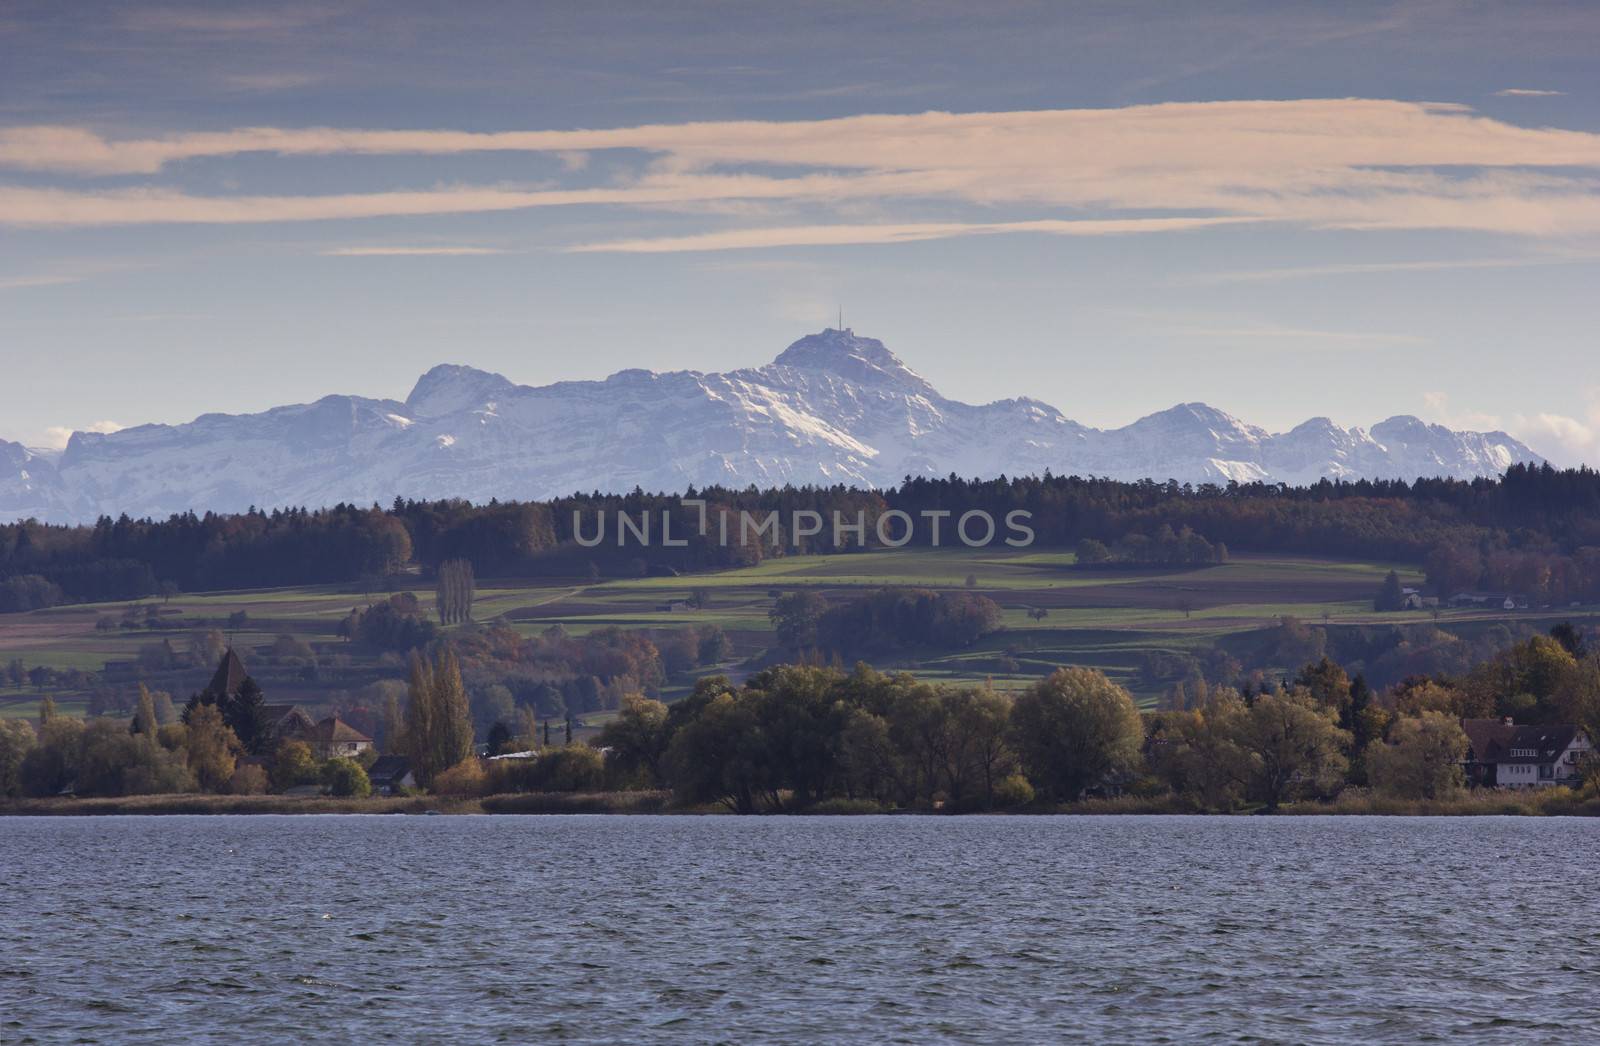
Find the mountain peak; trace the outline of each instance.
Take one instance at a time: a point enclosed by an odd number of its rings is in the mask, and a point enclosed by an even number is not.
[[[439,364],[422,375],[405,401],[406,408],[410,414],[423,417],[447,414],[481,404],[492,397],[515,388],[514,384],[502,375],[456,364]]]
[[[852,329],[827,328],[819,333],[808,335],[794,342],[774,360],[774,365],[798,369],[826,371],[854,381],[868,383],[887,383],[910,388],[924,394],[933,395],[934,391],[928,382],[909,368],[879,340],[856,335]]]

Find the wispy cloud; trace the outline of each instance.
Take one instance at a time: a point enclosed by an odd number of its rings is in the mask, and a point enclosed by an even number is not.
[[[1543,97],[1564,96],[1567,92],[1556,90],[1550,90],[1519,88],[1507,88],[1494,92],[1495,96],[1502,97]]]
[[[253,9],[212,9],[204,6],[182,7],[147,7],[130,11],[122,21],[127,28],[136,31],[167,33],[187,33],[234,36],[296,29],[328,20],[338,13],[336,9],[327,7],[280,5],[263,5]]]
[[[506,254],[506,249],[472,246],[351,246],[320,250],[319,255],[339,257],[406,256],[477,256]]]
[[[1236,223],[1244,219],[1201,217],[1104,220],[1045,220],[979,223],[924,223],[798,226],[731,230],[679,237],[625,240],[576,245],[567,249],[573,252],[655,253],[804,246],[891,244],[974,235],[1028,233],[1075,236],[1095,236],[1166,232]]]
[[[1503,258],[1449,259],[1297,266],[1258,270],[1238,270],[1186,276],[1174,281],[1186,285],[1203,286],[1236,283],[1274,282],[1331,276],[1388,274],[1410,272],[1517,268],[1572,264],[1600,261],[1600,253],[1567,253]]]
[[[222,81],[230,88],[240,91],[253,91],[266,92],[292,90],[314,85],[324,80],[320,74],[305,72],[269,72],[267,73],[235,73],[224,76]]]
[[[1162,328],[1162,333],[1228,342],[1244,342],[1243,347],[1254,347],[1253,343],[1271,342],[1273,348],[1282,347],[1284,343],[1318,343],[1319,349],[1337,345],[1349,348],[1380,348],[1384,346],[1429,344],[1429,339],[1417,335],[1389,332],[1334,330],[1288,326],[1265,325],[1211,326],[1184,325]]]
[[[82,276],[68,275],[31,275],[29,276],[0,277],[0,290],[5,290],[52,286],[76,283],[82,280]]]
[[[867,235],[843,208],[927,201],[994,212],[1003,207],[1109,221],[1175,219],[1183,229],[1206,217],[1331,229],[1452,229],[1566,238],[1600,233],[1600,134],[1551,128],[1526,128],[1484,117],[1458,105],[1345,99],[1164,104],[1114,109],[876,115],[798,122],[731,121],[594,130],[496,132],[257,128],[141,139],[111,139],[81,127],[45,126],[0,130],[0,167],[91,175],[153,174],[184,160],[259,152],[288,156],[540,152],[563,158],[614,150],[618,174],[597,188],[567,161],[569,185],[468,185],[310,196],[199,196],[162,186],[95,190],[0,186],[0,224],[38,226],[299,221],[496,211],[555,206],[722,208],[759,201],[840,209],[839,226],[806,226],[801,242],[868,242],[928,238],[926,223],[895,225],[905,233]],[[591,250],[706,250],[775,243],[772,230],[744,229],[665,240],[583,245]],[[1020,221],[937,222],[976,231],[1019,231]]]

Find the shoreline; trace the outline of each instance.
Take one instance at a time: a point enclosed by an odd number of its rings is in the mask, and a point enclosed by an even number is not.
[[[504,793],[484,797],[414,796],[357,798],[187,794],[92,798],[0,799],[0,816],[213,816],[366,814],[371,815],[562,815],[566,814],[736,816],[720,806],[677,806],[666,791],[573,793]],[[847,816],[880,815],[937,817],[1170,815],[1199,817],[1394,816],[1464,817],[1479,816],[1600,816],[1600,798],[1586,798],[1569,790],[1533,792],[1471,792],[1448,798],[1405,800],[1360,793],[1328,801],[1287,804],[1276,811],[1245,809],[1224,812],[1197,809],[1170,797],[1093,799],[1071,804],[1043,805],[1009,810],[961,812],[887,807],[866,801],[832,800],[803,809],[755,816]]]

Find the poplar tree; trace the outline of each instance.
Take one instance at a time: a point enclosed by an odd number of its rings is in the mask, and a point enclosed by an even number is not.
[[[137,709],[131,725],[131,733],[154,739],[158,723],[153,696],[146,685],[142,683],[139,686],[139,695]]]
[[[405,748],[419,782],[426,786],[439,774],[472,756],[473,730],[469,705],[456,656],[447,646],[431,661],[420,653],[413,653],[404,734]]]
[[[475,579],[471,561],[464,559],[452,559],[441,563],[438,569],[436,589],[436,603],[441,624],[446,625],[462,623],[471,620],[473,603],[475,596]]]

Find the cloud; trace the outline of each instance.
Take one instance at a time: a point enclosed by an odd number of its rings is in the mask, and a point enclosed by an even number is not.
[[[567,249],[572,252],[654,253],[803,246],[820,246],[903,243],[963,236],[1011,233],[1036,233],[1073,236],[1091,236],[1165,232],[1235,223],[1242,219],[1224,218],[1156,218],[1109,220],[1046,220],[979,223],[923,223],[797,226],[732,230],[679,237],[612,241],[577,245]]]
[[[223,82],[230,88],[241,91],[260,91],[265,92],[297,89],[322,82],[323,76],[313,73],[291,72],[279,72],[277,73],[250,73],[230,74],[223,77]]]
[[[1587,406],[1582,419],[1548,411],[1529,415],[1518,413],[1505,418],[1495,414],[1452,411],[1447,395],[1440,392],[1424,393],[1425,417],[1453,428],[1474,431],[1508,431],[1538,452],[1559,465],[1572,466],[1583,464],[1600,467],[1600,386],[1586,391]]]
[[[1204,286],[1237,283],[1276,282],[1329,276],[1387,274],[1406,272],[1515,268],[1571,264],[1600,261],[1600,254],[1575,252],[1569,253],[1498,258],[1450,259],[1364,263],[1351,263],[1310,266],[1293,266],[1262,270],[1239,270],[1187,276],[1175,281],[1186,285]]]
[[[48,449],[61,449],[66,446],[72,434],[76,431],[96,433],[111,433],[119,431],[125,427],[113,421],[103,420],[78,429],[66,426],[52,426],[45,429],[40,445]]]
[[[258,34],[292,30],[327,20],[336,13],[333,9],[272,5],[253,10],[225,10],[200,7],[149,7],[129,12],[122,22],[128,29],[147,32],[253,36]]]
[[[588,130],[495,132],[256,128],[117,140],[78,126],[33,126],[0,131],[0,166],[87,176],[155,174],[186,160],[264,153],[287,157],[342,154],[443,156],[491,152],[543,152],[563,161],[558,180],[584,178],[570,157],[612,151],[606,185],[465,185],[314,196],[198,196],[159,186],[94,190],[0,186],[0,224],[39,226],[299,221],[497,211],[553,206],[709,209],[763,202],[831,208],[916,201],[993,211],[1005,208],[1100,220],[1176,218],[1181,229],[1206,216],[1332,229],[1449,229],[1566,238],[1600,233],[1600,133],[1524,127],[1480,116],[1463,106],[1360,99],[1183,103],[1098,109],[856,116],[815,121],[726,121]],[[627,242],[638,250],[711,249],[710,243],[771,242],[772,232],[735,230],[740,236],[708,230],[699,248]],[[942,225],[1018,225],[1015,221],[987,219]],[[843,242],[861,231],[811,234]]]
[[[1514,419],[1513,428],[1527,442],[1559,464],[1574,466],[1581,464],[1600,467],[1600,387],[1587,389],[1585,396],[1587,403],[1583,418],[1577,418],[1555,413],[1542,413]]]
[[[1457,411],[1452,408],[1449,396],[1444,392],[1432,391],[1423,393],[1425,408],[1423,415],[1426,419],[1453,429],[1472,431],[1495,431],[1503,429],[1503,421],[1499,415],[1470,411]]]
[[[5,290],[69,284],[80,282],[83,277],[68,275],[37,275],[33,276],[0,277],[0,290]]]
[[[1500,97],[1542,97],[1563,96],[1567,93],[1563,91],[1519,88],[1507,88],[1494,92],[1495,96]]]
[[[1239,326],[1183,326],[1164,329],[1164,333],[1229,341],[1243,340],[1248,341],[1266,340],[1274,343],[1273,348],[1282,347],[1279,343],[1300,341],[1339,344],[1356,348],[1364,347],[1377,348],[1386,345],[1414,345],[1427,344],[1429,340],[1423,337],[1403,333],[1332,330],[1272,325],[1243,325]]]
[[[473,256],[508,254],[504,249],[470,246],[350,246],[323,250],[318,252],[321,256],[346,257],[393,256]]]

